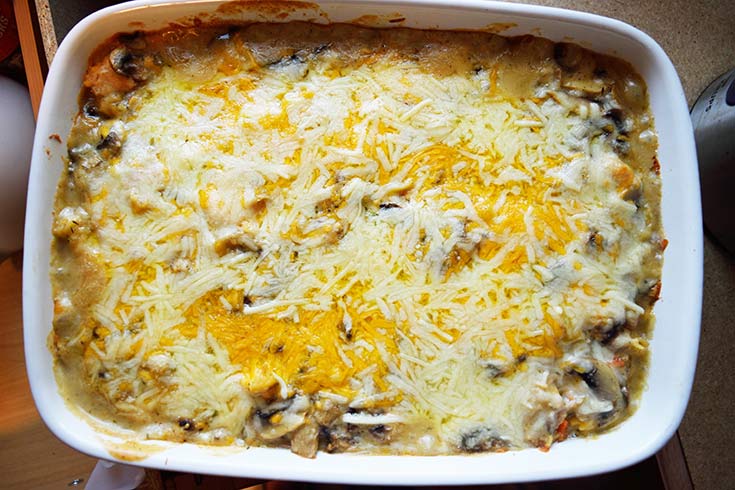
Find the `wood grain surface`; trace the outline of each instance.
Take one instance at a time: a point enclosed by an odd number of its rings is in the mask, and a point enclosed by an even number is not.
[[[47,71],[46,57],[44,52],[41,32],[38,22],[34,3],[30,0],[13,0],[13,5],[25,70],[34,116],[37,117],[43,90],[44,82]]]
[[[664,486],[668,490],[692,490],[693,486],[691,478],[680,441],[679,433],[676,433],[672,439],[658,452],[656,456],[659,466]]]
[[[58,48],[58,44],[56,34],[54,29],[50,5],[48,0],[35,0],[36,12],[38,18],[38,22],[42,37],[42,41],[44,49],[44,53],[46,58],[47,65],[49,67]]]
[[[21,285],[20,254],[16,255],[0,264],[0,488],[45,490],[63,489],[76,479],[86,479],[97,461],[80,453],[63,444],[51,434],[41,420],[32,400],[24,363],[21,306]]]

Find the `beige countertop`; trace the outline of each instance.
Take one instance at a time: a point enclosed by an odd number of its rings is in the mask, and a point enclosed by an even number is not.
[[[735,452],[731,450],[731,435],[735,430],[735,423],[731,417],[735,403],[735,366],[735,356],[731,355],[729,330],[735,326],[735,259],[706,236],[704,251],[705,272],[701,339],[696,379],[686,415],[679,431],[693,481],[697,489],[735,488]],[[735,18],[733,12],[735,1],[637,0],[525,0],[529,3],[587,11],[619,19],[638,27],[659,42],[672,60],[679,74],[690,106],[711,81],[735,65]],[[109,0],[78,0],[73,2],[49,0],[55,30],[59,39],[86,13],[114,2]],[[657,335],[665,335],[665,325],[658,325]]]

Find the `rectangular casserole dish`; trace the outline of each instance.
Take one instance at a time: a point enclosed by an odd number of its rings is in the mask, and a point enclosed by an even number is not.
[[[81,451],[105,459],[114,458],[147,466],[183,471],[263,478],[370,484],[455,484],[496,483],[570,477],[616,469],[636,462],[654,453],[673,433],[683,416],[694,372],[699,330],[702,272],[702,235],[694,144],[686,104],[676,72],[661,48],[644,34],[620,22],[587,14],[539,7],[475,1],[460,2],[328,1],[316,4],[275,2],[224,2],[200,1],[171,4],[155,2],[131,2],[98,12],[76,26],[62,44],[50,72],[38,122],[29,187],[24,270],[24,324],[29,376],[35,401],[45,422],[61,440]],[[536,450],[483,455],[424,457],[319,454],[315,460],[307,460],[281,449],[253,448],[212,448],[186,444],[132,441],[135,435],[114,429],[96,431],[64,403],[56,385],[47,340],[53,314],[49,278],[49,248],[54,194],[66,149],[65,139],[78,108],[77,96],[89,54],[100,43],[118,31],[159,29],[173,22],[191,22],[195,17],[207,21],[271,21],[358,22],[379,28],[394,25],[417,28],[502,30],[503,35],[533,34],[556,41],[569,40],[595,51],[616,56],[630,62],[646,81],[658,133],[663,191],[662,202],[663,226],[670,244],[665,253],[661,298],[654,310],[656,317],[647,387],[633,416],[612,431],[595,438],[570,440],[555,446],[547,453]],[[406,19],[396,24],[388,21],[400,18]]]

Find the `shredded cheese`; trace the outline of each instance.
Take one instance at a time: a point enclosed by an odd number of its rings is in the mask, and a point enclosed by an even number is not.
[[[434,435],[432,450],[445,450],[461,438],[473,450],[467,430],[477,425],[494,427],[503,446],[539,445],[535,432],[575,405],[557,390],[567,352],[584,342],[598,318],[626,322],[646,312],[637,302],[642,265],[654,247],[640,237],[641,214],[628,195],[641,181],[598,129],[603,119],[599,103],[577,96],[552,79],[534,97],[518,97],[499,91],[496,72],[436,74],[410,58],[377,52],[368,61],[341,65],[338,53],[326,49],[322,54],[264,65],[253,60],[195,79],[181,66],[165,65],[130,97],[130,110],[113,125],[124,138],[119,157],[91,179],[83,206],[63,206],[54,223],[55,236],[65,239],[82,222],[91,229],[82,247],[97,257],[105,276],[99,301],[89,310],[96,340],[86,345],[85,363],[116,372],[114,380],[99,388],[110,402],[139,418],[154,413],[205,419],[234,437],[247,437],[246,421],[263,400],[304,396],[371,411],[341,415],[344,424],[414,426]],[[268,419],[267,440],[283,437],[275,425],[306,423],[293,407]],[[543,423],[534,418],[539,405],[556,414]],[[409,443],[406,450],[427,451]]]

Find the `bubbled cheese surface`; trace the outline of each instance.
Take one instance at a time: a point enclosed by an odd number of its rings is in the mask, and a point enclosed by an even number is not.
[[[258,56],[257,46],[242,43],[239,59],[207,58],[210,68],[194,77],[191,66],[165,63],[155,76],[126,96],[127,111],[102,122],[91,131],[114,132],[123,140],[119,154],[103,164],[104,171],[91,171],[77,206],[61,201],[54,226],[83,221],[90,229],[74,246],[101,274],[98,298],[84,310],[64,286],[55,287],[57,309],[79,309],[77,337],[65,341],[80,344],[88,383],[121,418],[157,437],[172,438],[182,417],[203,424],[199,441],[257,441],[248,424],[259,400],[303,396],[351,407],[344,423],[371,423],[366,417],[377,417],[414,435],[392,442],[392,451],[422,453],[453,452],[468,429],[489,426],[506,447],[547,446],[534,435],[541,423],[551,435],[566,416],[585,405],[584,395],[562,386],[575,357],[595,350],[589,330],[604,323],[634,323],[649,313],[637,301],[643,284],[656,274],[656,219],[629,195],[643,185],[655,186],[646,168],[620,156],[604,130],[606,105],[619,103],[564,86],[563,77],[540,79],[520,97],[506,87],[497,56],[469,69],[439,70],[391,46],[344,62],[339,49],[306,49],[266,65]],[[645,350],[645,335],[637,333],[633,349]],[[612,352],[594,351],[592,356],[612,363]]]

